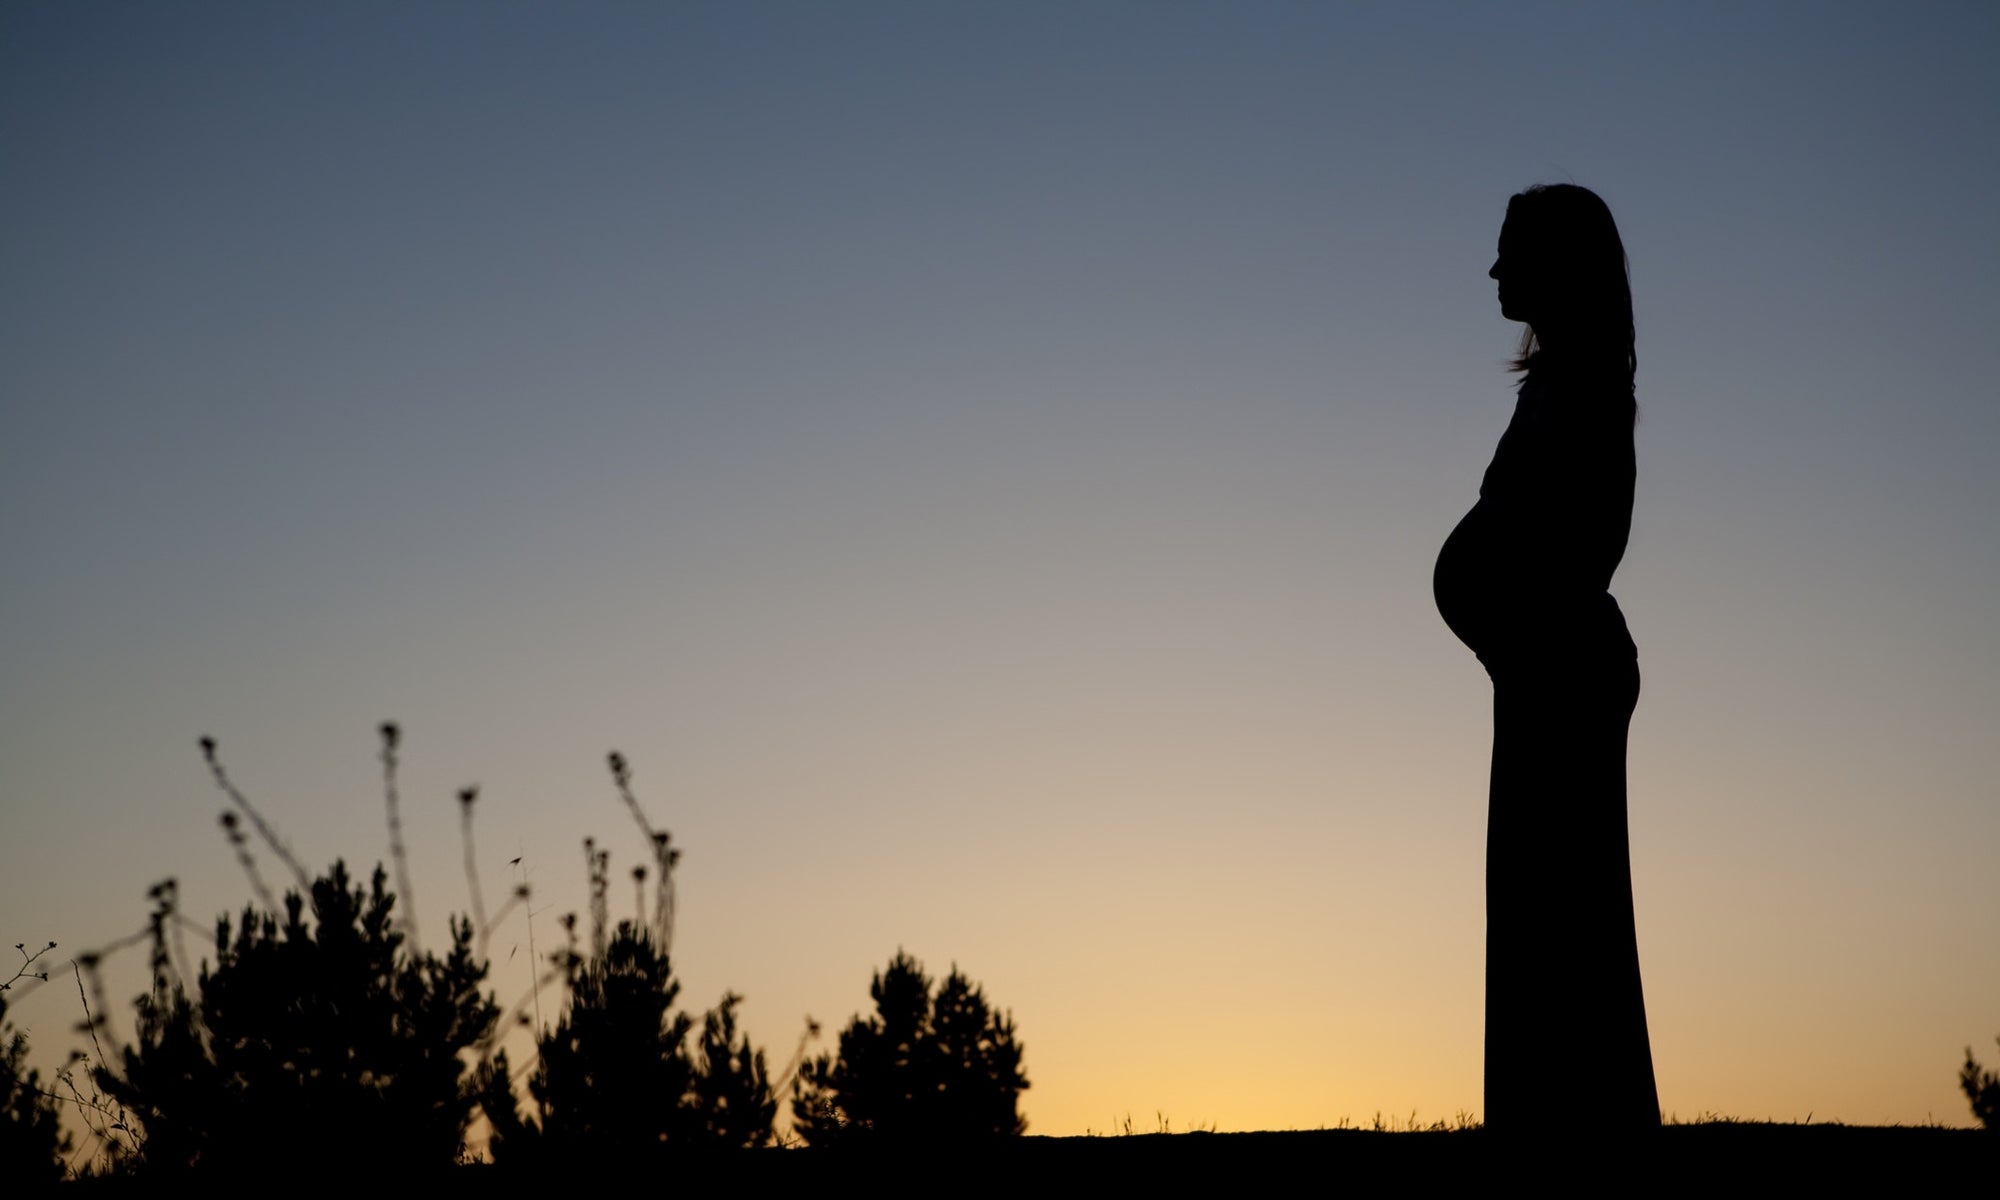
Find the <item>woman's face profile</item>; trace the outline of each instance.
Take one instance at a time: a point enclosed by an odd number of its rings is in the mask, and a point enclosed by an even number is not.
[[[1498,299],[1503,317],[1510,320],[1534,324],[1534,314],[1539,307],[1540,280],[1525,257],[1519,233],[1511,220],[1504,222],[1500,235],[1497,256],[1488,274],[1498,285]]]

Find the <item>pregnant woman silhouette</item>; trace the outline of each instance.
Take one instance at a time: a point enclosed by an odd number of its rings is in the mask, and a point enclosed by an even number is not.
[[[1634,493],[1634,329],[1624,250],[1610,212],[1599,197],[1580,186],[1536,186],[1510,199],[1493,268],[1503,316],[1526,324],[1516,370],[1523,373],[1514,413],[1481,484],[1478,501],[1450,534],[1435,565],[1434,596],[1443,619],[1484,665],[1494,687],[1494,733],[1488,821],[1485,1103],[1487,1128],[1511,1133],[1555,1121],[1632,1129],[1657,1126],[1659,1117],[1637,952],[1626,813],[1626,739],[1639,691],[1636,650],[1608,584],[1627,547]]]

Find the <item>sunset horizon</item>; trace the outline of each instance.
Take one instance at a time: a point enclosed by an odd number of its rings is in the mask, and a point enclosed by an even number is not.
[[[1915,18],[1879,6],[1106,4],[773,4],[11,6],[0,23],[0,384],[10,428],[0,483],[0,937],[51,975],[6,997],[44,1081],[85,1050],[76,957],[146,930],[149,886],[174,878],[188,959],[215,962],[214,922],[253,901],[200,740],[311,875],[341,859],[360,884],[379,861],[432,952],[469,911],[460,790],[477,786],[474,855],[486,912],[531,889],[491,931],[489,989],[510,1012],[589,901],[583,839],[609,851],[611,918],[634,911],[632,868],[655,861],[606,764],[622,752],[636,801],[677,850],[670,963],[694,1018],[739,993],[741,1028],[779,1070],[812,1020],[825,1054],[899,951],[940,979],[959,968],[1018,1028],[1028,1134],[1289,1130],[1481,1120],[1493,685],[1433,602],[1432,570],[1516,410],[1519,337],[1488,276],[1510,198],[1535,183],[1578,183],[1604,198],[1624,239],[1636,329],[1637,481],[1629,545],[1612,581],[1643,679],[1626,744],[1631,884],[1658,1107],[1667,1118],[1965,1127],[1964,1052],[2000,1067],[1992,736],[2000,724],[2000,560],[1990,528],[2000,476],[2000,244],[1991,219],[2000,9],[1943,3]],[[148,965],[143,938],[104,960],[104,1051],[131,1044]],[[379,757],[381,723],[394,722],[408,885],[397,881]],[[243,841],[273,894],[293,879],[243,815]],[[1592,1105],[1587,1056],[1567,1049],[1550,1064]],[[536,1050],[518,1028],[503,1041],[518,1069]]]

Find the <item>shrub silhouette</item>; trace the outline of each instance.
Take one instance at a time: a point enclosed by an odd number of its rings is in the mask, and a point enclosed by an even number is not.
[[[28,1050],[26,1035],[6,1022],[7,1000],[0,994],[0,1158],[8,1184],[44,1183],[59,1180],[64,1172],[63,1156],[67,1153],[71,1142],[62,1129],[55,1104],[42,1090],[39,1073],[24,1066]],[[16,978],[28,973],[25,968]]]
[[[694,1019],[672,1009],[680,987],[650,931],[622,921],[601,954],[577,955],[569,973],[570,1002],[561,1020],[539,1040],[539,1059],[527,1085],[540,1119],[520,1116],[504,1080],[508,1069],[503,1052],[482,1076],[482,1102],[493,1129],[490,1151],[497,1162],[557,1163],[587,1154],[593,1161],[645,1159],[673,1147],[756,1147],[770,1142],[775,1109],[762,1054],[737,1032],[734,1012],[740,998],[730,995],[704,1018],[699,1046],[689,1046]]]
[[[1986,1130],[2000,1132],[2000,1075],[1983,1069],[1973,1056],[1971,1048],[1967,1046],[1965,1061],[1960,1072],[1960,1085],[1967,1097],[1974,1115]],[[2000,1044],[2000,1038],[1996,1038],[1996,1044]]]
[[[685,1050],[691,1019],[671,1011],[679,990],[667,957],[646,933],[623,922],[600,955],[569,955],[569,1007],[556,1026],[539,1039],[539,1061],[529,1079],[529,1091],[542,1113],[539,1123],[493,1119],[495,1135],[491,1148],[497,1162],[513,1157],[566,1159],[588,1151],[633,1155],[667,1142],[687,1140],[690,1123],[684,1101],[691,1088],[692,1064]]]
[[[704,1015],[692,1082],[694,1106],[701,1122],[700,1139],[715,1146],[753,1148],[771,1142],[778,1102],[771,1086],[763,1050],[753,1049],[746,1034],[738,1034],[735,1012],[743,997],[727,992],[717,1007]]]
[[[667,838],[641,822],[655,853],[655,898],[650,922],[622,921],[607,935],[608,853],[585,841],[592,914],[591,943],[586,953],[575,946],[576,917],[564,917],[572,945],[556,957],[566,977],[569,1004],[556,1025],[538,1039],[538,1061],[527,1082],[539,1118],[520,1116],[508,1078],[504,1052],[479,1076],[480,1101],[492,1128],[489,1150],[496,1161],[549,1165],[587,1154],[594,1160],[628,1162],[654,1157],[670,1147],[756,1147],[769,1143],[776,1109],[763,1056],[736,1028],[735,1011],[741,997],[726,993],[719,1007],[704,1015],[699,1043],[690,1047],[694,1018],[673,1008],[680,990],[667,951],[672,923],[671,872],[678,855]],[[633,872],[642,912],[649,872],[643,866]],[[623,760],[613,756],[614,778],[626,790]]]
[[[296,890],[285,894],[283,915],[248,905],[234,927],[226,916],[216,926],[216,966],[202,968],[193,999],[173,976],[164,947],[156,946],[151,992],[138,1000],[137,1042],[123,1052],[122,1072],[96,1069],[98,1084],[138,1120],[137,1166],[148,1171],[257,1169],[311,1163],[319,1170],[365,1161],[371,1170],[404,1171],[450,1167],[459,1157],[476,1098],[461,1055],[489,1037],[499,1010],[481,987],[487,967],[473,952],[470,922],[454,921],[447,955],[410,955],[390,919],[395,900],[378,865],[366,891],[352,884],[344,864],[338,863],[311,884],[311,906]]]
[[[993,1012],[982,991],[955,967],[937,992],[917,961],[900,949],[884,971],[874,975],[870,990],[877,1012],[866,1020],[857,1015],[840,1035],[838,1055],[823,1055],[802,1065],[793,1098],[794,1130],[810,1144],[821,1145],[860,1138],[919,1141],[948,1141],[1022,1134],[1027,1126],[1017,1110],[1018,1094],[1029,1086],[1021,1064],[1022,1050],[1010,1015]]]
[[[493,1052],[500,1010],[480,987],[486,978],[485,945],[500,917],[529,900],[525,881],[490,922],[483,905],[471,836],[477,787],[458,792],[468,888],[478,921],[452,919],[450,948],[442,958],[417,951],[413,915],[400,910],[379,864],[366,890],[353,885],[342,862],[314,880],[224,769],[213,738],[200,743],[217,788],[230,799],[221,826],[259,902],[216,924],[216,966],[203,965],[191,996],[169,948],[181,922],[173,880],[151,889],[152,986],[137,1002],[137,1035],[117,1070],[100,1061],[90,1074],[103,1090],[103,1127],[90,1127],[110,1166],[156,1173],[276,1170],[307,1160],[320,1171],[404,1174],[449,1166],[470,1157],[464,1139],[475,1109],[486,1115],[495,1159],[564,1164],[648,1156],[667,1146],[755,1147],[770,1143],[776,1104],[763,1055],[736,1026],[740,998],[731,992],[700,1021],[673,1009],[679,992],[668,955],[674,916],[672,871],[680,853],[638,806],[623,756],[609,755],[614,784],[652,853],[652,865],[633,869],[640,916],[609,929],[609,854],[584,841],[590,888],[590,944],[578,947],[574,914],[563,921],[570,939],[533,991],[560,977],[567,983],[568,1005],[553,1029],[537,1031],[536,1060],[526,1083],[536,1114],[523,1118],[506,1052],[483,1054],[468,1073],[466,1051]],[[391,850],[406,903],[408,880],[397,784],[400,728],[389,722],[379,728]],[[252,832],[300,885],[276,903],[249,847]],[[17,1038],[4,1061],[11,1103],[21,1046]],[[78,960],[96,985],[99,954]]]

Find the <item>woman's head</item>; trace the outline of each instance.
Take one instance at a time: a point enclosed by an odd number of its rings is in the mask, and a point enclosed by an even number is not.
[[[1488,274],[1497,281],[1503,316],[1526,323],[1517,370],[1560,363],[1567,367],[1621,375],[1628,388],[1636,367],[1631,296],[1623,245],[1608,207],[1593,191],[1572,184],[1536,185],[1510,199],[1500,238],[1499,255]]]

